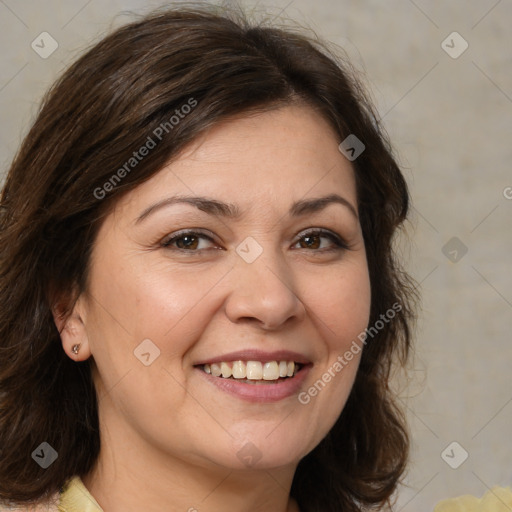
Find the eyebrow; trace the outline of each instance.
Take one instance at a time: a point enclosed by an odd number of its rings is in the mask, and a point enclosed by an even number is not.
[[[135,224],[139,223],[161,208],[176,204],[189,204],[210,215],[234,219],[239,219],[242,215],[238,206],[230,203],[226,203],[213,199],[205,197],[181,196],[173,196],[160,201],[150,206],[143,211],[136,220]],[[290,209],[290,216],[296,217],[321,211],[331,204],[340,204],[346,207],[358,221],[359,219],[356,209],[348,200],[337,194],[331,194],[324,197],[300,200],[294,203]]]

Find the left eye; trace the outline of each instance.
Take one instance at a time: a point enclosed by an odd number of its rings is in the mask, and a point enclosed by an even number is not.
[[[347,249],[347,245],[343,242],[341,238],[333,233],[326,231],[318,230],[307,232],[302,234],[298,243],[301,244],[301,248],[310,248],[320,250],[340,250]],[[331,241],[331,248],[320,247],[322,244],[321,239],[327,239]]]
[[[328,231],[316,230],[307,232],[302,233],[299,240],[295,245],[300,244],[300,249],[329,250],[342,250],[348,248],[340,237]],[[194,231],[188,232],[182,232],[177,234],[163,242],[162,245],[167,248],[173,246],[179,250],[191,252],[200,251],[208,247],[201,247],[201,241],[205,241],[215,243],[211,236]],[[331,243],[331,247],[326,247],[322,246],[322,239],[328,239]]]

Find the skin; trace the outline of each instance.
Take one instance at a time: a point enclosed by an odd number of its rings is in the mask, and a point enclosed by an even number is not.
[[[93,250],[88,291],[80,296],[69,319],[59,326],[64,349],[74,361],[93,357],[96,367],[93,374],[98,396],[102,448],[96,466],[82,481],[106,512],[177,511],[291,512],[300,510],[289,494],[297,463],[326,436],[344,407],[358,369],[360,353],[306,405],[299,403],[297,394],[274,403],[251,403],[228,394],[209,383],[193,365],[199,361],[240,349],[291,350],[305,354],[313,365],[300,391],[305,391],[320,379],[368,325],[370,310],[370,285],[364,243],[358,218],[345,205],[333,203],[314,213],[292,218],[288,212],[293,202],[338,193],[358,211],[353,167],[338,150],[339,139],[324,119],[310,107],[295,105],[261,114],[240,117],[217,124],[148,181],[122,198],[102,225]],[[202,196],[237,205],[243,214],[239,219],[216,217],[187,204],[173,204],[155,211],[137,224],[136,220],[147,207],[176,194]],[[135,348],[148,338],[161,350],[159,356],[147,367],[134,356]],[[264,251],[253,263],[246,263],[235,250],[250,235]],[[194,238],[163,246],[173,233],[190,228],[200,229],[214,240]],[[247,467],[236,454],[250,440],[262,456],[253,467]],[[310,228],[322,228],[340,236],[349,248],[339,248],[325,235],[305,237]],[[75,343],[82,343],[78,356],[70,351]]]

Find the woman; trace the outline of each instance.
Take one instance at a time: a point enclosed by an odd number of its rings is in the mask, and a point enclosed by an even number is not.
[[[412,282],[395,260],[391,241],[408,214],[408,189],[378,122],[354,75],[317,41],[291,31],[248,22],[242,15],[210,8],[180,8],[154,14],[115,31],[80,58],[51,89],[8,174],[1,197],[0,322],[1,351],[0,498],[9,504],[51,503],[65,511],[214,511],[222,509],[254,511],[354,511],[371,507],[388,508],[407,461],[409,441],[402,414],[388,385],[392,364],[406,364],[417,297]]]

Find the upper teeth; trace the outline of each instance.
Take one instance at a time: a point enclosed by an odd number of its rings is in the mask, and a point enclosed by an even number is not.
[[[256,380],[276,380],[282,377],[292,377],[298,369],[298,365],[292,361],[270,361],[263,363],[259,361],[242,361],[237,361],[206,364],[202,367],[205,372],[217,377]]]

